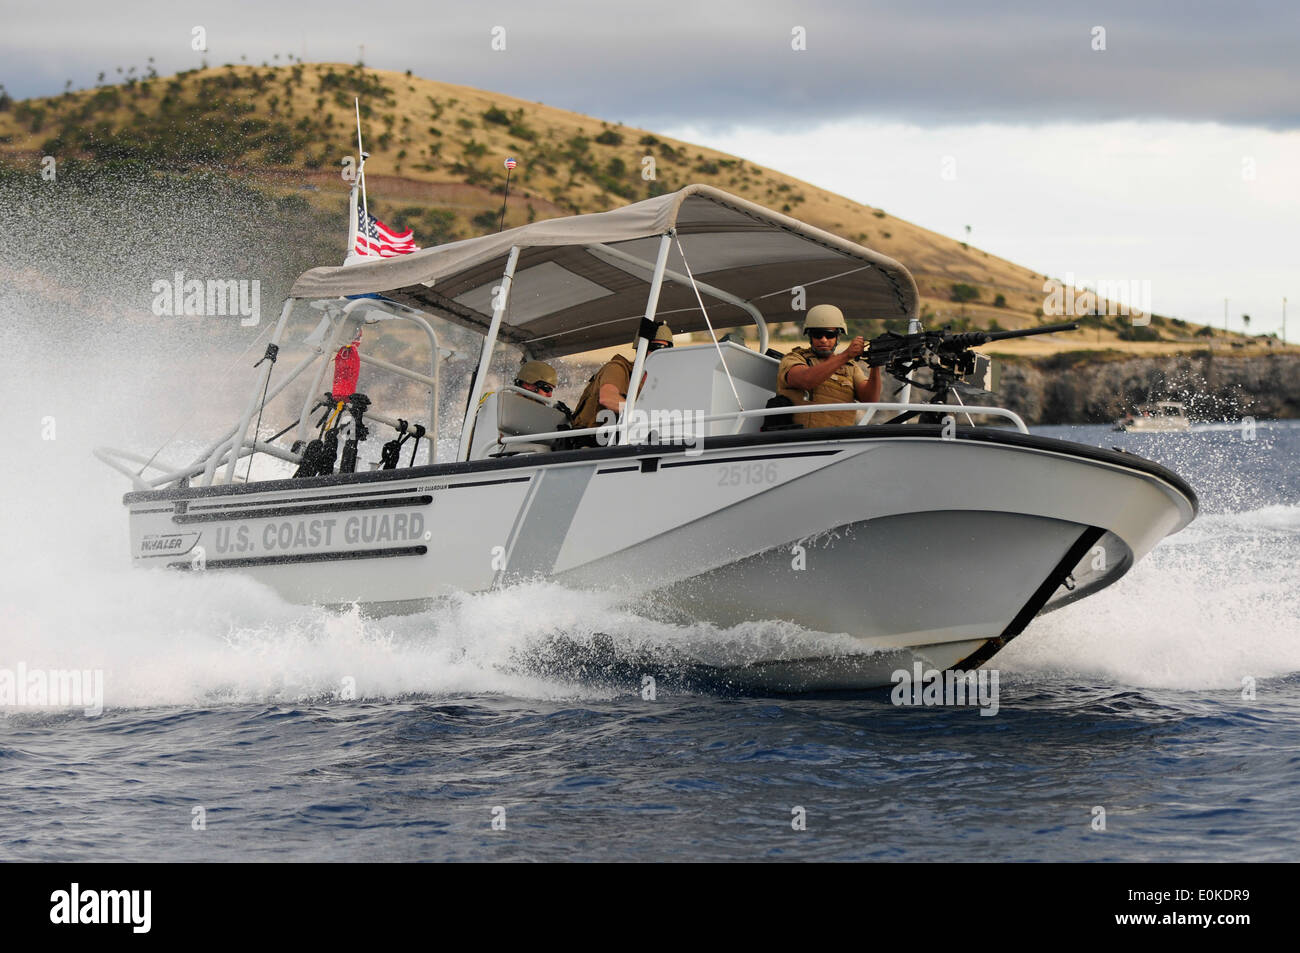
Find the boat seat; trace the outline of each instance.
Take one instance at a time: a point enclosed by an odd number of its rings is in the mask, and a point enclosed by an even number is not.
[[[503,445],[498,441],[500,437],[552,432],[568,421],[565,414],[543,398],[510,386],[485,397],[477,417],[471,453],[473,459],[550,451],[553,441],[541,441]]]
[[[533,395],[510,388],[500,392],[497,410],[498,416],[498,429],[502,436],[518,436],[534,433],[554,432],[567,421],[565,414],[549,403]],[[533,452],[551,450],[553,441],[541,441],[534,443],[507,445],[506,453]]]

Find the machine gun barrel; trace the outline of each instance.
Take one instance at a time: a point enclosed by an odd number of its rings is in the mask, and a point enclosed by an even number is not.
[[[900,362],[918,360],[927,352],[945,355],[956,355],[991,341],[1074,330],[1079,327],[1077,321],[1024,329],[1004,331],[972,331],[957,333],[945,331],[925,331],[909,334],[886,332],[871,341],[868,350],[862,359],[870,366],[896,365]]]
[[[1016,330],[996,331],[973,331],[954,334],[945,334],[940,345],[944,350],[953,350],[974,347],[993,341],[1065,331],[1076,330],[1079,326],[1077,322],[1071,322]]]
[[[1077,330],[1079,326],[1078,322],[1068,322],[1064,323],[1022,329],[991,332],[984,332],[987,341],[1001,340],[1029,336],[1052,333],[1063,331]]]

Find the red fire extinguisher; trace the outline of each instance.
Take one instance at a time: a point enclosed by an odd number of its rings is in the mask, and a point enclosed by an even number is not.
[[[350,397],[355,393],[360,369],[359,346],[360,336],[352,342],[340,348],[335,357],[335,373],[331,394],[337,400]]]

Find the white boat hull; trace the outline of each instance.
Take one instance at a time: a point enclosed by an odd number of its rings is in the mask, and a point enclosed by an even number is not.
[[[132,553],[138,564],[248,572],[294,603],[363,603],[375,611],[406,611],[455,592],[482,591],[540,577],[574,588],[613,591],[671,614],[724,626],[778,619],[838,639],[830,651],[815,636],[769,657],[713,662],[739,684],[773,690],[853,689],[889,684],[891,673],[918,660],[939,669],[980,664],[1037,615],[1107,585],[1195,515],[1195,496],[1176,476],[1138,457],[1006,432],[958,429],[956,439],[943,439],[937,426],[865,427],[711,439],[697,455],[669,447],[620,447],[305,480],[129,493]]]
[[[1138,418],[1130,421],[1123,421],[1116,425],[1115,429],[1124,432],[1187,432],[1192,428],[1188,419],[1170,418],[1166,419]]]

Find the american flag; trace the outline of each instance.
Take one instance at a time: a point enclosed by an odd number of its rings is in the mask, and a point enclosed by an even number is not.
[[[420,246],[415,244],[412,231],[409,229],[402,233],[396,233],[374,216],[367,213],[362,207],[358,205],[358,228],[355,251],[358,255],[369,256],[393,257],[420,250]]]
[[[505,161],[504,165],[507,170],[512,170],[516,168],[517,164],[516,160],[512,157],[508,157]]]

